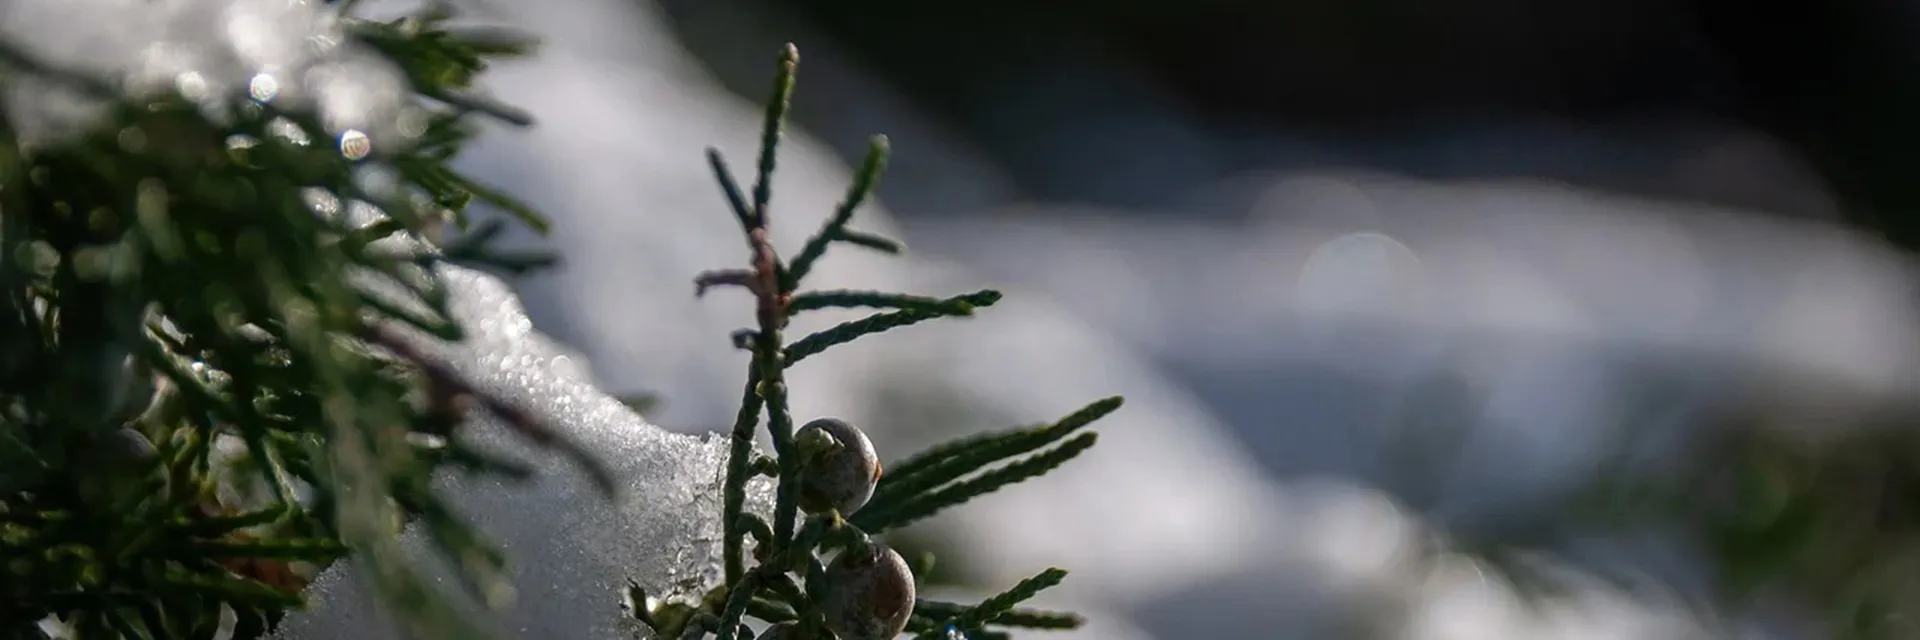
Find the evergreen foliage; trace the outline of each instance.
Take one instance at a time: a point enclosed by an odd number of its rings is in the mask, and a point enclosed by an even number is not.
[[[863,291],[803,291],[800,287],[814,264],[837,242],[897,254],[901,243],[848,227],[858,206],[868,197],[886,164],[886,138],[877,136],[845,197],[832,216],[791,261],[782,261],[770,240],[770,182],[798,65],[798,51],[789,44],[783,52],[765,117],[752,195],[742,190],[720,153],[711,149],[707,156],[723,195],[742,228],[750,256],[748,267],[702,273],[696,280],[696,292],[723,285],[743,288],[755,297],[756,327],[734,333],[734,344],[752,354],[739,414],[732,428],[723,510],[725,582],[697,607],[653,602],[636,584],[630,588],[635,614],[663,637],[699,638],[711,633],[724,640],[750,636],[741,619],[750,616],[769,623],[789,623],[797,638],[833,638],[823,607],[824,594],[835,588],[822,560],[830,554],[863,554],[874,542],[870,536],[926,518],[952,506],[1051,471],[1094,445],[1097,435],[1080,429],[1121,407],[1120,397],[1100,400],[1050,425],[960,438],[889,465],[862,506],[850,514],[831,509],[801,517],[799,491],[814,460],[806,443],[795,441],[794,419],[788,410],[785,370],[806,358],[861,337],[937,318],[967,316],[1000,300],[1000,293],[988,290],[946,298]],[[919,600],[905,628],[923,638],[1004,638],[999,628],[1071,629],[1081,622],[1073,614],[1015,609],[1017,605],[1065,578],[1065,570],[1050,568],[973,607]],[[789,318],[801,312],[831,308],[888,309],[787,342],[783,336]],[[756,473],[776,479],[776,498],[771,523],[745,509],[747,485]],[[774,450],[773,459],[756,454],[753,444],[763,413]],[[758,565],[747,567],[749,538]]]
[[[238,93],[193,99],[179,91],[132,94],[115,79],[56,67],[17,47],[0,45],[0,81],[57,82],[110,106],[101,122],[84,135],[27,146],[10,114],[0,124],[0,492],[0,637],[40,637],[42,620],[57,619],[79,638],[213,638],[225,611],[236,638],[259,637],[293,605],[314,570],[349,553],[369,568],[380,592],[421,636],[479,637],[412,572],[397,547],[400,522],[417,520],[476,593],[493,592],[504,561],[428,490],[432,473],[452,468],[524,476],[531,470],[472,450],[458,427],[469,408],[492,412],[529,440],[567,451],[593,471],[598,464],[563,437],[498,399],[476,392],[441,364],[411,348],[407,333],[457,341],[463,330],[447,316],[448,292],[433,267],[454,262],[517,271],[543,263],[538,257],[495,255],[485,245],[503,223],[480,225],[436,251],[422,241],[448,224],[467,229],[466,205],[477,200],[511,213],[537,229],[546,224],[523,205],[445,166],[475,131],[475,114],[524,125],[526,116],[471,93],[471,82],[490,60],[529,52],[532,42],[512,34],[448,27],[451,11],[439,4],[394,22],[344,18],[343,35],[398,64],[418,94],[425,125],[411,145],[365,148],[358,133],[328,130],[314,113]],[[267,500],[235,501],[220,488],[264,486]],[[394,178],[383,186],[363,178],[371,168]],[[354,215],[365,206],[384,214],[370,224]]]

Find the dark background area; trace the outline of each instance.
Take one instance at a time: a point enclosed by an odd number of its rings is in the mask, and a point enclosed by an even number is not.
[[[1479,123],[1544,121],[1658,131],[1674,117],[1704,117],[1770,133],[1798,151],[1845,201],[1846,217],[1908,248],[1920,241],[1912,211],[1920,198],[1903,153],[1920,143],[1920,131],[1910,114],[1920,111],[1920,62],[1913,43],[1916,21],[1912,3],[1883,0],[1840,2],[1628,0],[1543,3],[1497,0],[1438,3],[1397,0],[1242,2],[1220,0],[1083,2],[1019,0],[902,3],[864,0],[804,0],[778,3],[780,10],[821,32],[917,105],[966,135],[991,128],[998,115],[982,96],[1046,52],[1065,47],[1125,61],[1195,118],[1228,133],[1239,127],[1307,132],[1315,139],[1348,145]],[[1438,178],[1509,176],[1550,173],[1551,152],[1513,141],[1515,163],[1450,165],[1417,159],[1371,159],[1381,168]],[[985,151],[1021,181],[1021,150],[980,135]],[[1542,176],[1655,195],[1696,196],[1577,174]],[[1022,184],[1037,196],[1095,200],[1101,195]],[[663,2],[670,16],[688,14],[697,2]],[[1775,214],[1806,214],[1784,203],[1772,202]]]

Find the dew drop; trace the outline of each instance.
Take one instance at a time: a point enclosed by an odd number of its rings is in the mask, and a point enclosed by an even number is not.
[[[266,73],[259,73],[254,76],[249,83],[249,95],[255,100],[263,103],[270,102],[280,94],[280,83],[273,75]]]
[[[362,131],[355,129],[349,129],[340,135],[340,151],[347,158],[353,160],[360,160],[369,155],[372,149],[372,143],[369,137]]]

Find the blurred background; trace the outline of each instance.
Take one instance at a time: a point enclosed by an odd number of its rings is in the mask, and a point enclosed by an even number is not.
[[[1088,638],[1920,638],[1920,445],[1913,251],[1920,246],[1920,180],[1911,175],[1920,139],[1920,6],[1895,0],[1332,1],[992,0],[905,3],[868,0],[578,0],[495,9],[548,39],[543,56],[498,70],[497,93],[537,114],[540,128],[495,134],[466,163],[556,217],[553,236],[523,239],[560,250],[565,267],[518,283],[539,327],[586,354],[604,388],[661,398],[649,419],[679,431],[708,431],[730,422],[743,358],[726,338],[747,316],[745,299],[691,300],[690,277],[744,255],[699,154],[710,144],[747,163],[779,44],[794,41],[803,54],[793,127],[775,188],[780,241],[794,247],[835,204],[871,133],[887,133],[896,153],[865,226],[900,234],[914,251],[906,262],[842,253],[826,260],[817,285],[951,294],[993,285],[1010,297],[975,320],[913,328],[859,344],[795,373],[796,410],[855,419],[892,458],[948,436],[1053,419],[1106,394],[1129,397],[1092,453],[1059,473],[895,536],[894,544],[940,555],[933,581],[952,594],[992,593],[1047,565],[1075,571],[1049,604],[1089,612]]]

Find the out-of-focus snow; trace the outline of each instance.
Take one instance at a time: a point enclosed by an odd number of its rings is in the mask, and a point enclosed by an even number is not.
[[[934,252],[1045,288],[1086,313],[1120,320],[1112,326],[1158,356],[1186,359],[1255,361],[1299,355],[1305,342],[1275,327],[1328,321],[1399,325],[1432,335],[1515,334],[1558,340],[1612,340],[1754,358],[1840,377],[1841,383],[1891,394],[1904,392],[1920,348],[1902,337],[1914,314],[1896,292],[1913,268],[1879,243],[1819,223],[1767,220],[1737,211],[1633,198],[1540,183],[1437,183],[1375,175],[1322,172],[1271,176],[1265,192],[1242,201],[1235,217],[1198,224],[1170,218],[1119,222],[1097,210],[1029,207],[964,218],[913,219],[910,231]],[[1237,312],[1210,319],[1207,333],[1171,331],[1191,309],[1230,306]],[[1120,313],[1121,305],[1140,296],[1174,297],[1175,304]],[[1086,286],[1098,271],[1116,274],[1107,287]],[[1208,247],[1216,259],[1190,260],[1194,247]]]
[[[284,109],[312,109],[350,156],[366,155],[366,145],[403,144],[419,115],[408,113],[411,94],[401,73],[390,61],[345,38],[335,9],[316,0],[8,0],[0,3],[0,38],[61,70],[86,74],[139,96],[168,90],[203,103],[211,115],[223,115],[231,99],[241,92]],[[102,103],[62,82],[25,74],[11,75],[0,99],[25,143],[39,143],[78,131],[99,115]]]

